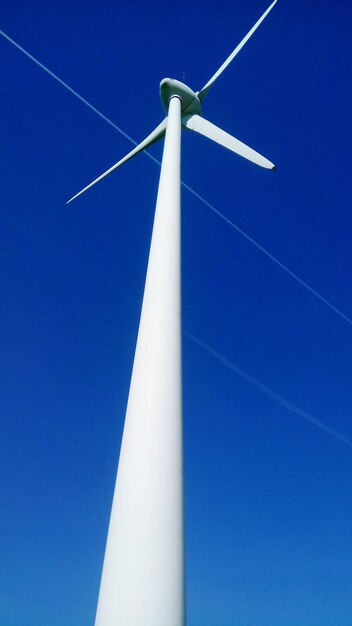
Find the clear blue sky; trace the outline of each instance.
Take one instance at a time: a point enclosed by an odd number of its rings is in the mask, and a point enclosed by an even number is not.
[[[144,280],[159,168],[142,154],[68,207],[66,200],[131,149],[131,143],[0,36],[2,143],[0,229],[1,245],[1,511],[1,626],[86,626],[93,624]],[[188,626],[352,626],[352,423],[352,324],[322,302],[184,188],[183,193],[183,327],[211,348],[184,337],[184,391]],[[350,124],[351,62],[350,26],[352,10],[350,1],[281,0],[209,94],[204,115],[278,164],[277,174],[262,170],[195,134],[183,133],[182,180],[352,320],[351,128]],[[134,139],[139,142],[163,117],[157,88],[162,77],[173,76],[199,90],[270,3],[265,0],[112,2],[24,1],[5,1],[0,28],[81,94]],[[160,159],[162,143],[150,149]]]

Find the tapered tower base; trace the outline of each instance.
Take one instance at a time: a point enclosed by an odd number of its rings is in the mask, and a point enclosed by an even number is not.
[[[182,419],[180,260],[180,134],[181,100],[174,96],[170,101],[164,151],[143,303],[118,470],[101,583],[95,626],[184,626],[184,561],[183,506]]]

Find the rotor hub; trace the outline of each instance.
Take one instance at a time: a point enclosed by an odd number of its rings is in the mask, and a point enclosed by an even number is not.
[[[160,82],[160,96],[163,107],[168,113],[169,103],[172,97],[178,97],[181,101],[181,114],[186,115],[197,114],[202,115],[202,105],[198,96],[192,89],[183,83],[175,79],[165,78]]]

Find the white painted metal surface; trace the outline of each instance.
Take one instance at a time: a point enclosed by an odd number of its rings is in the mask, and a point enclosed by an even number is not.
[[[197,114],[182,116],[182,125],[186,128],[199,133],[216,142],[246,159],[262,167],[269,169],[275,169],[274,164],[254,150],[228,133],[218,127],[204,118]]]
[[[180,316],[180,162],[181,100],[174,96],[170,102],[163,158],[144,296],[116,484],[107,543],[95,626],[184,626],[184,563],[183,508],[181,329]]]
[[[204,86],[197,95],[202,102],[207,95],[210,89],[218,78],[244,46],[266,17],[278,1],[275,0],[268,8],[254,25],[220,67]]]
[[[204,135],[230,150],[263,167],[273,169],[273,163],[202,117],[204,100],[210,88],[251,36],[276,3],[275,0],[200,92],[195,92],[179,80],[164,78],[160,84],[161,101],[168,115],[154,131],[128,154],[72,198],[76,198],[136,154],[166,135],[143,303],[113,502],[96,618],[95,626],[185,626],[184,593],[183,484],[182,443],[182,396],[180,296],[180,142],[181,126]]]
[[[68,204],[75,199],[112,172],[127,161],[140,152],[144,150],[164,136],[167,122],[167,118],[165,118],[146,138],[124,157],[121,159],[102,174],[85,187],[66,202]]]

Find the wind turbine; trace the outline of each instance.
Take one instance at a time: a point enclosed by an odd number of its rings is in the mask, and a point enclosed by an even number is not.
[[[148,265],[142,308],[109,528],[96,617],[95,626],[185,626],[184,576],[183,482],[182,425],[181,299],[180,282],[180,139],[182,127],[199,133],[264,168],[274,169],[274,164],[203,117],[203,103],[212,86],[276,4],[275,0],[201,90],[197,93],[180,81],[168,78],[160,82],[160,97],[167,116],[137,147],[69,200],[73,200],[128,160],[164,136],[165,140]]]

